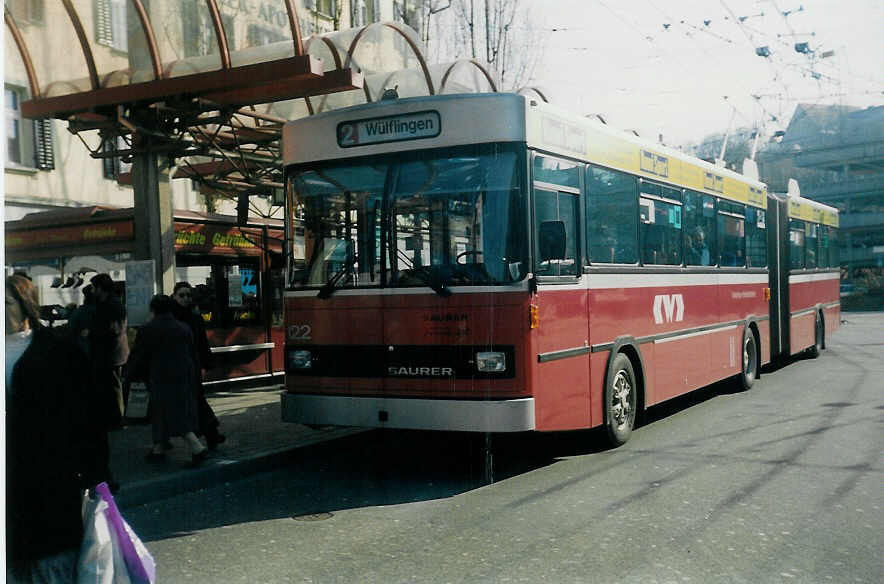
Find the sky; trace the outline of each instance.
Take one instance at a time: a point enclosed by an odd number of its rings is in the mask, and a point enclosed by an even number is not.
[[[580,114],[601,114],[611,126],[635,130],[642,136],[657,139],[660,133],[668,146],[700,141],[709,134],[726,132],[729,125],[761,129],[763,137],[785,129],[797,103],[817,103],[867,106],[884,105],[884,3],[879,0],[528,0],[534,19],[527,27],[546,38],[544,56],[529,84],[545,89],[550,102]],[[769,47],[770,57],[755,55],[758,47]],[[794,44],[808,44],[809,53],[796,52]]]

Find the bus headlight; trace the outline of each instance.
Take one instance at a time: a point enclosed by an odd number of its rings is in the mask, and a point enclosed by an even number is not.
[[[506,370],[506,358],[504,353],[500,352],[480,352],[476,354],[476,362],[478,371],[483,372],[502,372]]]
[[[288,352],[288,369],[308,369],[312,368],[312,352],[308,350],[293,350]]]

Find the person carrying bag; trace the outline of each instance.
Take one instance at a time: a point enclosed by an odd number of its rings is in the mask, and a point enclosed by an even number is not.
[[[156,568],[154,559],[141,541],[121,515],[106,483],[101,483],[94,488],[94,497],[90,497],[88,492],[84,495],[83,508],[84,535],[77,566],[77,584],[156,584]]]

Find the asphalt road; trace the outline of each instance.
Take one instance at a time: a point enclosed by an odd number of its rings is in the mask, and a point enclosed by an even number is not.
[[[376,431],[304,449],[288,468],[127,510],[127,518],[157,558],[160,583],[293,582],[390,583],[450,582],[645,583],[884,582],[884,478],[882,460],[884,393],[884,314],[846,314],[847,323],[817,360],[803,359],[764,374],[750,392],[734,393],[730,384],[718,384],[652,409],[648,420],[623,448],[606,450],[597,431],[493,438],[493,484],[484,483],[484,438],[460,434]]]

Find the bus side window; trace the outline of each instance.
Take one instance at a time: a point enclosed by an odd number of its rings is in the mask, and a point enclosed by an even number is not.
[[[805,234],[806,268],[811,269],[817,267],[818,224],[807,222],[805,225]]]
[[[568,193],[557,192],[535,187],[535,241],[538,242],[535,255],[536,259],[536,275],[543,276],[574,275],[578,274],[581,267],[578,240],[578,206],[579,196]],[[539,243],[540,239],[540,226],[545,222],[558,222],[563,222],[565,230],[565,258],[561,260],[556,259],[543,261],[540,255]]]
[[[747,205],[745,219],[747,262],[748,267],[767,267],[767,241],[766,218],[766,211],[748,206]]]
[[[638,262],[638,202],[636,192],[636,178],[625,173],[589,166],[587,170],[586,188],[587,224],[587,237],[589,249],[589,258],[592,263],[607,263],[634,264]]]
[[[790,220],[789,227],[789,243],[790,269],[801,269],[805,267],[805,254],[804,250],[805,246],[805,228],[804,221],[796,220]]]
[[[715,242],[715,201],[714,197],[687,190],[684,195],[683,225],[685,264],[689,266],[709,266],[714,265],[716,257]]]
[[[818,261],[817,263],[819,268],[825,268],[829,267],[829,229],[824,225],[819,225],[817,226],[819,238],[818,240],[819,244]]]
[[[681,191],[642,181],[639,201],[641,222],[642,262],[647,265],[680,265],[682,261],[682,212]]]
[[[829,227],[827,228],[829,235],[829,266],[834,268],[840,266],[839,248],[837,242],[837,229],[834,227]]]
[[[744,205],[723,200],[719,200],[718,205],[717,229],[718,235],[718,247],[720,255],[719,265],[723,267],[742,267],[746,266],[745,249],[745,209]]]

